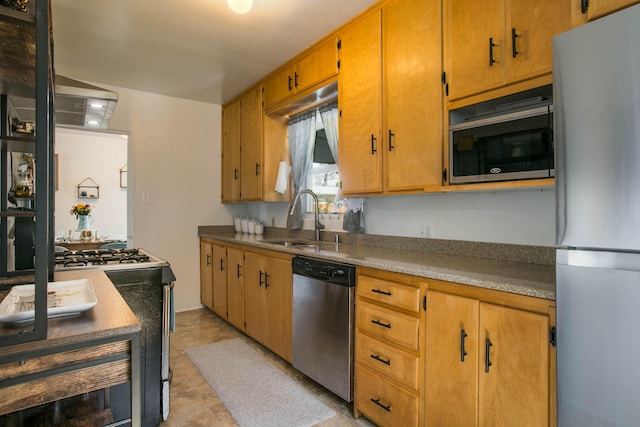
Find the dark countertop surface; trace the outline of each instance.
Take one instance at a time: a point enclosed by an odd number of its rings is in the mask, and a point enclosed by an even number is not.
[[[544,263],[537,263],[489,258],[456,254],[438,253],[421,250],[353,243],[311,242],[318,243],[316,247],[289,247],[273,244],[268,241],[284,240],[282,236],[267,234],[260,236],[245,234],[236,234],[221,227],[200,227],[198,234],[201,238],[208,238],[224,242],[312,257],[359,266],[367,267],[474,286],[551,300],[555,300],[555,265],[548,262],[549,255],[545,257]],[[481,249],[491,248],[491,243]]]

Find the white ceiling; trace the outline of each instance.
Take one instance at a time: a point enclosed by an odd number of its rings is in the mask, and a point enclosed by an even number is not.
[[[253,10],[243,16],[229,10],[224,0],[52,0],[54,51],[54,63],[56,74],[79,80],[101,83],[194,100],[220,104],[229,99],[352,17],[374,4],[378,0],[254,0]]]

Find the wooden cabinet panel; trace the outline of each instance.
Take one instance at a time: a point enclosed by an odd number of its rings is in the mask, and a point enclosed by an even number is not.
[[[478,424],[477,410],[478,394],[478,336],[479,304],[478,300],[432,291],[427,291],[426,357],[425,355],[427,388],[426,397],[426,410],[428,425],[439,426],[474,426]]]
[[[244,265],[244,254],[242,250],[231,248],[227,248],[227,261],[228,265],[227,278],[228,308],[228,321],[239,329],[244,331],[244,282],[245,276]]]
[[[212,252],[213,266],[213,311],[217,314],[225,319],[228,317],[227,306],[227,266],[226,247],[215,244],[213,244]]]
[[[357,296],[362,297],[378,302],[390,305],[400,309],[407,310],[415,313],[419,313],[420,307],[420,289],[413,286],[409,286],[386,280],[363,275],[358,277]]]
[[[275,74],[264,81],[264,94],[265,108],[268,108],[293,94],[294,84],[293,78],[295,78],[294,74],[295,70],[293,66],[289,66],[279,71]]]
[[[549,426],[549,316],[489,304],[481,303],[480,312],[480,342],[482,364],[479,381],[479,426]]]
[[[384,191],[420,190],[429,185],[442,185],[442,90],[441,75],[442,71],[441,50],[441,2],[430,0],[395,0],[383,6],[382,56],[383,74],[384,162]]]
[[[552,72],[552,36],[571,29],[572,5],[570,1],[547,0],[532,2],[520,0],[506,0],[506,27],[507,35],[511,36],[507,44],[508,48],[505,55],[506,63],[506,82],[511,83]]]
[[[505,49],[504,10],[504,1],[450,0],[445,0],[443,18],[445,54],[448,65],[446,71],[449,84],[449,99],[453,100],[500,86],[504,84]],[[491,49],[493,62],[490,62],[490,39],[494,45]]]
[[[221,173],[222,187],[222,202],[231,202],[240,200],[240,102],[238,101],[225,105],[222,114],[222,169]]]
[[[339,127],[338,164],[344,194],[359,193],[373,193],[382,191],[382,162],[381,107],[382,103],[381,74],[381,12],[376,11],[347,27],[341,34],[341,49],[340,54],[341,68],[339,78],[339,102],[340,118]]]
[[[640,3],[638,0],[589,0],[588,5],[587,14],[588,12],[588,19],[591,20],[598,18],[616,11],[638,3]]]
[[[240,101],[240,135],[241,151],[240,198],[243,200],[260,200],[262,196],[263,142],[263,132],[262,85],[258,85],[243,95]]]
[[[411,316],[391,310],[380,307],[363,301],[358,301],[358,313],[356,323],[357,328],[373,336],[393,342],[413,350],[418,350],[419,318]]]
[[[417,391],[420,384],[420,380],[419,376],[420,372],[420,360],[418,356],[402,350],[362,334],[358,333],[356,337],[356,363],[359,363],[374,371],[381,373]]]
[[[213,264],[212,243],[208,241],[202,240],[200,242],[200,297],[201,303],[213,311]]]
[[[419,418],[419,398],[415,395],[410,393],[367,370],[360,365],[356,365],[355,399],[360,403],[361,409],[366,416],[378,425],[383,427],[410,426],[417,426]]]
[[[246,333],[262,344],[267,345],[267,335],[269,327],[267,313],[267,293],[265,292],[266,258],[251,252],[245,252],[245,263],[246,267],[245,286],[245,317]]]

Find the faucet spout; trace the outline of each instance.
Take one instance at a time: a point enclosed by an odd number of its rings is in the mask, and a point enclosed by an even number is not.
[[[305,189],[298,192],[295,197],[289,214],[290,216],[293,215],[294,211],[299,199],[302,194],[308,194],[312,196],[314,201],[315,223],[314,227],[315,229],[316,241],[320,241],[320,230],[326,228],[319,220],[318,198],[316,194],[312,190],[308,189]]]

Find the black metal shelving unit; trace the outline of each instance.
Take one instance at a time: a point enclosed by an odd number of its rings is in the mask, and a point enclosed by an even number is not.
[[[47,283],[53,280],[54,264],[53,230],[54,226],[54,168],[54,86],[53,47],[50,0],[36,0],[28,5],[31,10],[27,13],[0,5],[0,118],[0,261],[0,289],[6,290],[17,284],[35,283],[35,321],[26,325],[19,333],[3,334],[0,327],[0,347],[47,338]],[[34,157],[34,172],[33,197],[19,199],[28,206],[17,206],[9,196],[13,181],[12,153],[28,153]],[[11,252],[10,246],[15,244],[12,230],[17,221],[34,221],[33,262],[26,268],[17,268],[9,263]],[[33,99],[35,103],[35,133],[18,134],[11,131],[10,121],[14,119],[11,102],[12,97]]]

